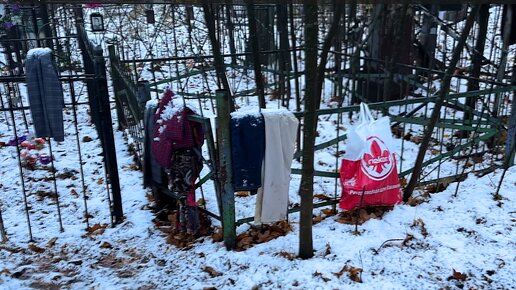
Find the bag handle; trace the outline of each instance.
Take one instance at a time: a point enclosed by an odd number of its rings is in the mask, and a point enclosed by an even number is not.
[[[374,121],[374,119],[367,104],[363,102],[360,103],[360,108],[359,121],[362,123],[369,123],[373,121]]]

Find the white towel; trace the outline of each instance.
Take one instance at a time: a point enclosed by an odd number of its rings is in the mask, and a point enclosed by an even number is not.
[[[264,117],[265,127],[265,155],[263,165],[262,182],[262,186],[258,191],[254,222],[257,224],[273,222],[286,219],[288,207],[289,195],[289,186],[291,178],[291,165],[295,149],[295,144],[297,136],[297,130],[299,122],[297,118],[288,110],[281,110],[263,109],[262,113]]]

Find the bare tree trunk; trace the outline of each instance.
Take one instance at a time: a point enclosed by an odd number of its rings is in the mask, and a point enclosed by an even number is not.
[[[294,16],[294,7],[291,1],[289,5],[290,15],[289,19],[290,21],[290,33],[292,44],[293,67],[295,76],[294,78],[295,82],[296,102],[296,111],[301,111],[301,98],[300,94],[299,73],[297,60],[296,39],[295,29]]]
[[[404,201],[408,201],[418,181],[422,168],[423,161],[435,126],[439,119],[441,108],[450,88],[451,79],[456,68],[456,65],[466,42],[466,40],[473,25],[476,16],[479,10],[479,5],[474,5],[471,12],[466,21],[466,23],[458,42],[453,52],[452,58],[441,83],[441,87],[437,98],[427,127],[423,136],[423,137],[412,173],[410,180],[405,190],[403,198]]]
[[[229,41],[229,45],[230,53],[232,54],[231,58],[233,66],[237,64],[236,51],[235,42],[234,31],[234,27],[232,19],[232,5],[228,5],[224,8],[226,8],[226,24],[228,29]]]
[[[290,13],[289,17],[290,27],[290,36],[292,43],[292,59],[294,78],[295,89],[295,93],[296,111],[299,112],[301,111],[301,97],[300,93],[299,72],[297,58],[297,51],[296,38],[294,18],[294,6],[290,0],[289,5],[289,9]],[[297,140],[301,140],[301,129],[299,126],[297,134]],[[301,151],[301,142],[297,142],[297,151]],[[297,160],[300,161],[299,157]]]
[[[288,13],[287,6],[283,4],[279,4],[276,6],[277,12],[277,28],[279,36],[279,45],[280,49],[279,60],[279,93],[281,97],[282,102],[282,106],[289,107],[289,103],[291,95],[290,88],[291,90],[290,80],[285,78],[287,71],[291,71],[290,59],[288,51],[289,50],[288,31]]]
[[[249,36],[251,43],[252,52],[253,58],[253,65],[255,78],[256,88],[258,96],[259,104],[260,108],[265,108],[266,106],[264,92],[264,78],[261,71],[260,47],[258,39],[259,36],[257,31],[256,22],[254,0],[246,0],[246,4],[248,15]]]
[[[487,33],[488,24],[489,16],[489,4],[485,4],[480,6],[479,16],[478,21],[478,34],[475,46],[475,50],[473,51],[472,64],[471,76],[476,79],[469,79],[467,88],[469,92],[470,91],[479,90],[479,80],[482,63],[482,57],[484,53],[484,50]],[[474,110],[477,99],[476,97],[471,97],[466,99],[466,105]],[[469,111],[465,111],[464,118],[465,123],[472,124],[473,115]]]
[[[230,87],[226,74],[224,64],[224,60],[222,56],[220,48],[220,44],[216,36],[215,20],[212,8],[208,1],[203,4],[204,15],[209,37],[211,42],[214,58],[217,77],[222,86],[227,92],[231,100],[230,105],[230,110],[233,111],[235,110],[235,106]]]
[[[336,5],[334,15],[333,21],[324,42],[321,52],[320,58],[320,62],[317,69],[317,77],[316,84],[317,82],[316,93],[315,91],[317,110],[320,106],[322,95],[322,89],[328,56],[329,51],[333,43],[333,41],[338,31],[341,18],[344,11],[345,7],[344,5]]]
[[[299,258],[306,259],[313,257],[312,219],[313,205],[313,189],[314,167],[314,153],[315,137],[317,118],[315,111],[317,107],[317,51],[318,25],[318,9],[317,4],[312,1],[306,0],[304,6],[305,32],[305,84],[306,90],[303,135],[302,174],[300,193],[301,198],[300,221],[300,231]]]

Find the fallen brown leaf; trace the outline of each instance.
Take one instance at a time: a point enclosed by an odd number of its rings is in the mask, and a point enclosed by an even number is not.
[[[332,216],[337,214],[337,210],[332,208],[324,208],[326,209],[322,209],[321,212],[325,214],[327,216]]]
[[[351,268],[349,271],[349,276],[351,280],[355,282],[362,283],[361,274],[363,270],[360,268],[351,267]]]
[[[320,215],[316,215],[318,216],[314,216],[312,220],[313,224],[316,224],[322,221],[323,219],[324,218]]]
[[[246,191],[237,191],[235,194],[236,197],[246,197],[250,196],[250,192]]]
[[[70,194],[71,195],[75,197],[79,197],[79,195],[75,189],[71,189]]]
[[[251,245],[253,241],[253,237],[248,236],[241,239],[237,242],[237,248],[242,249],[247,249],[252,246]]]
[[[345,265],[339,272],[333,273],[332,274],[339,278],[345,273],[348,273],[349,278],[353,281],[355,282],[362,283],[361,274],[363,270],[360,268],[355,267],[347,265]]]
[[[429,236],[428,235],[428,232],[425,225],[424,221],[420,218],[416,219],[415,219],[412,224],[411,227],[420,227],[421,229],[421,234],[425,237]]]
[[[51,248],[52,247],[54,246],[58,238],[56,237],[55,237],[51,239],[47,242],[47,247]]]
[[[416,206],[425,202],[426,202],[426,200],[421,198],[416,197],[412,198],[414,197],[409,197],[408,201],[406,202],[411,206]]]
[[[90,226],[87,230],[90,235],[96,235],[103,234],[108,225],[109,224],[104,224],[102,225],[97,223],[92,226]]]
[[[237,242],[236,249],[241,251],[249,248],[256,244],[264,243],[281,236],[285,235],[292,230],[291,225],[286,221],[282,221],[271,224],[265,224],[258,227],[252,227],[249,231],[242,233],[237,236]]]
[[[223,233],[222,229],[219,229],[215,231],[212,235],[212,239],[216,242],[221,242],[223,239]]]
[[[465,281],[468,277],[469,276],[465,274],[457,271],[454,269],[453,268],[453,273],[449,278],[448,276],[448,280],[452,280]]]
[[[323,200],[330,200],[331,198],[324,194],[314,194],[314,196],[312,197],[317,198]]]
[[[212,278],[220,276],[222,276],[222,273],[221,273],[217,271],[211,267],[210,266],[206,266],[202,269],[205,273],[206,271]]]
[[[104,242],[99,246],[100,248],[109,249],[113,248],[113,246],[109,243],[105,241],[106,242]]]
[[[409,234],[407,234],[407,235],[403,241],[402,244],[402,246],[407,246],[409,242],[413,240],[414,238],[414,236]]]
[[[287,260],[291,261],[295,259],[297,257],[293,254],[288,252],[282,251],[277,254],[277,255],[287,259]]]
[[[33,251],[34,252],[38,253],[42,253],[45,252],[45,249],[37,246],[35,244],[31,243],[30,245],[29,243],[29,249]]]
[[[331,279],[329,278],[324,277],[320,272],[317,271],[313,273],[313,277],[319,277],[325,282],[331,281]]]
[[[402,188],[406,187],[407,183],[407,179],[404,177],[400,177],[402,178],[399,178],[400,185]]]
[[[436,193],[444,191],[448,186],[450,184],[446,183],[433,183],[426,186],[425,187],[425,191],[431,193]]]
[[[329,242],[326,244],[326,246],[325,251],[323,256],[327,256],[327,255],[331,254],[331,246]]]

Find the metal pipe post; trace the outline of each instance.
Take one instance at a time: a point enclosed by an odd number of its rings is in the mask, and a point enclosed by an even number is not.
[[[222,189],[222,201],[223,231],[224,243],[227,249],[234,249],[236,245],[235,203],[234,194],[234,189],[232,183],[231,151],[230,134],[230,99],[227,90],[219,90],[216,91],[217,113],[216,123],[217,143],[218,161],[219,159],[218,169],[219,167],[217,179]]]

